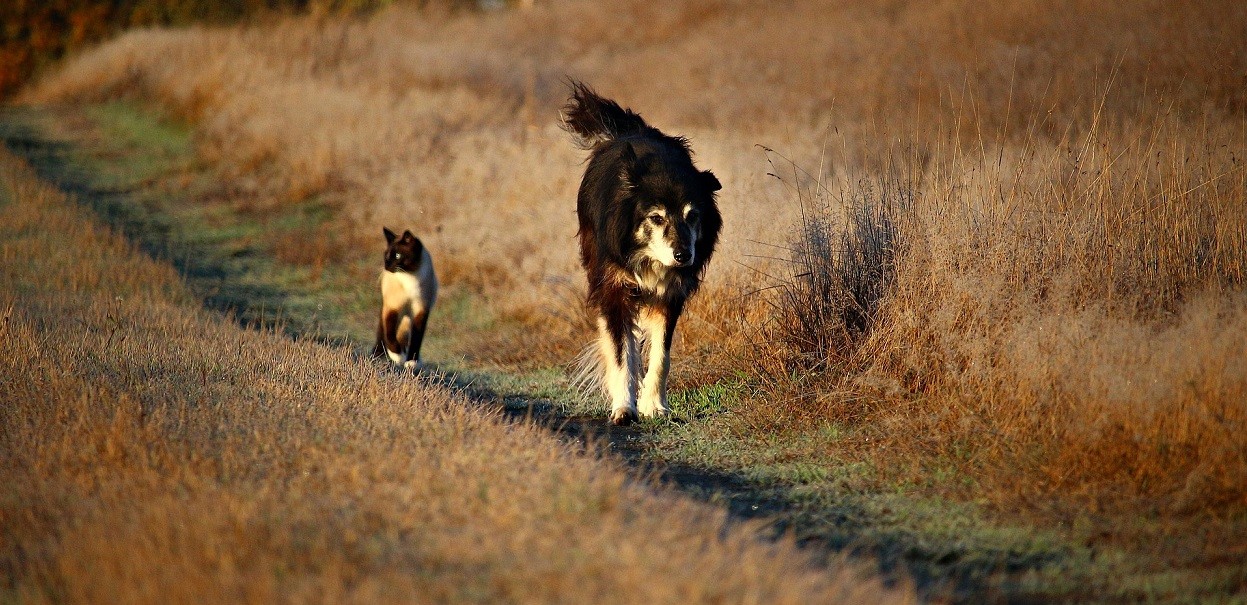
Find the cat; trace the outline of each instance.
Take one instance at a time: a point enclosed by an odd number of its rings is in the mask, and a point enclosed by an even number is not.
[[[420,351],[430,312],[436,300],[438,284],[430,255],[420,240],[406,229],[400,237],[388,228],[382,227],[387,243],[384,259],[384,269],[380,277],[382,304],[373,356],[380,358],[387,357],[394,364],[410,370],[420,367]]]

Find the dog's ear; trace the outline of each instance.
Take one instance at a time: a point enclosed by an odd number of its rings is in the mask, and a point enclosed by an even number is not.
[[[396,234],[387,227],[383,227],[383,233],[385,237],[388,244],[393,244],[397,237]]]
[[[629,188],[634,187],[641,179],[646,171],[646,163],[641,161],[636,154],[635,150],[630,142],[625,142],[624,147],[620,155],[619,161],[621,173],[620,177],[624,187]]]
[[[631,142],[625,142],[620,155],[620,163],[626,165],[630,165],[636,162],[637,156]]]
[[[408,242],[414,240],[415,236],[409,230],[405,230],[402,236],[401,241]]]
[[[718,191],[722,189],[722,186],[720,182],[710,170],[705,170],[700,173],[705,186],[712,192]]]

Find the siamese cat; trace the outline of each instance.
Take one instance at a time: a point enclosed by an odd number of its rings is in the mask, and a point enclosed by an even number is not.
[[[419,240],[407,229],[401,237],[383,226],[387,246],[384,258],[384,269],[380,277],[382,304],[373,356],[388,357],[393,364],[409,369],[416,369],[420,363],[420,351],[429,315],[437,295],[438,285],[430,255]]]

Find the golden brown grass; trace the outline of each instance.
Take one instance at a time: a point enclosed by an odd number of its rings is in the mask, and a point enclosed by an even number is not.
[[[509,423],[433,385],[382,370],[341,350],[242,329],[200,309],[171,268],[139,256],[128,243],[84,218],[81,208],[35,180],[30,170],[5,152],[0,159],[0,424],[0,595],[22,602],[814,602],[892,600],[879,584],[843,571],[820,572],[789,543],[756,542],[748,526],[725,527],[725,514],[638,483],[612,465],[530,426]]]
[[[1244,282],[1247,271],[1247,181],[1237,133],[1223,127],[1198,129],[1159,115],[1147,123],[1095,130],[1050,150],[1028,138],[1016,154],[1003,148],[999,154],[935,162],[916,180],[893,166],[885,179],[802,189],[808,213],[793,268],[796,274],[780,292],[781,312],[771,333],[783,345],[764,354],[774,373],[795,366],[829,372],[828,387],[851,395],[809,418],[861,418],[864,406],[886,449],[955,461],[978,480],[973,487],[1011,492],[1010,501],[1054,494],[1098,505],[1144,497],[1148,507],[1188,511],[1237,509],[1247,502],[1247,449],[1237,436],[1247,425],[1247,363]]]
[[[765,404],[752,400],[725,422],[737,437],[800,433],[832,422],[854,426],[862,439],[819,443],[806,455],[837,453],[873,460],[891,478],[921,483],[935,467],[954,466],[971,481],[934,488],[984,498],[1003,507],[1094,509],[1129,516],[1141,510],[1224,519],[1247,505],[1247,368],[1244,272],[1247,267],[1247,91],[1241,80],[1247,69],[1247,4],[1232,2],[1119,4],[1070,0],[1011,3],[986,12],[977,3],[801,2],[782,6],[705,1],[676,4],[555,2],[525,12],[448,16],[398,7],[358,21],[289,20],[271,28],[133,32],[70,64],[26,94],[31,103],[136,96],[195,122],[201,155],[220,166],[234,193],[272,204],[318,194],[344,203],[344,223],[370,233],[377,223],[414,226],[434,252],[449,288],[471,288],[531,329],[490,341],[505,359],[540,351],[542,362],[568,358],[586,334],[568,303],[568,284],[578,284],[571,213],[581,160],[554,122],[565,73],[586,80],[667,131],[691,136],[700,163],[720,175],[726,229],[705,290],[682,321],[675,366],[675,384],[694,384],[744,369],[771,385]],[[854,199],[879,197],[884,189],[913,201],[891,209],[895,230],[886,287],[863,325],[823,338],[782,337],[788,312],[753,291],[796,279],[787,254],[804,216],[826,215],[837,238]],[[790,382],[794,366],[819,373]],[[759,150],[760,142],[792,160]]]

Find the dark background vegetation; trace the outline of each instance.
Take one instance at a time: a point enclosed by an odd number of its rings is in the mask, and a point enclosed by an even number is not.
[[[393,0],[122,0],[110,1],[88,0],[5,0],[0,6],[0,100],[10,95],[32,76],[69,54],[129,28],[148,26],[178,26],[196,23],[217,24],[235,23],[247,19],[270,19],[277,16],[310,12],[324,14],[365,13],[391,3]],[[441,0],[438,4],[462,8],[475,4],[467,0]],[[416,4],[430,4],[430,0],[416,0]]]

